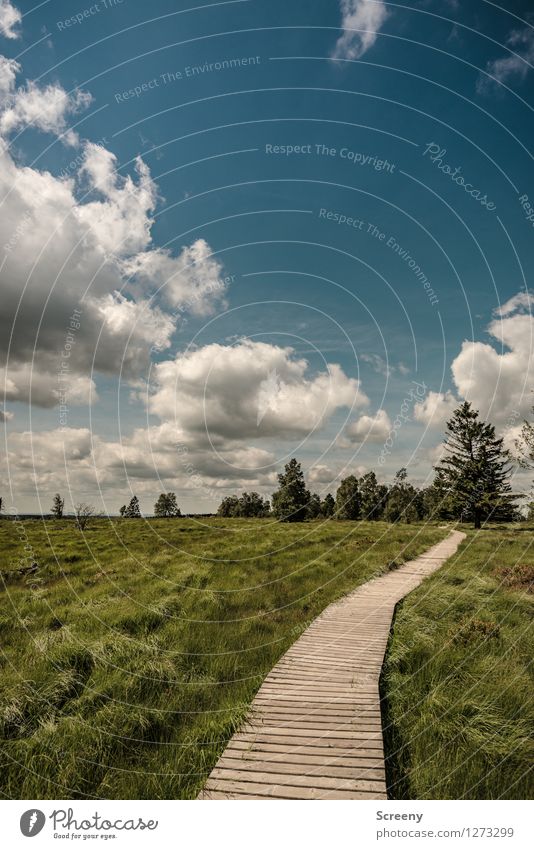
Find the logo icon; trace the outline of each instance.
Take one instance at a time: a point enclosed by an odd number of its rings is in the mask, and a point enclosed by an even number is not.
[[[44,827],[46,820],[45,814],[41,811],[37,809],[30,809],[23,813],[20,819],[20,828],[23,835],[27,837],[32,837],[38,834]]]

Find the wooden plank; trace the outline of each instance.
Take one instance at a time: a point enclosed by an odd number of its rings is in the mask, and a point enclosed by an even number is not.
[[[209,777],[198,799],[387,799],[378,683],[395,604],[454,553],[465,535],[454,532],[423,555],[394,571],[377,577],[326,609],[308,628],[279,661],[263,682],[253,702],[247,722],[233,736]]]

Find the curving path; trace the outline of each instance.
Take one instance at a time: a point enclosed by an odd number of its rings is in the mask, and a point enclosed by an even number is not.
[[[456,551],[465,534],[454,530],[447,538],[396,570],[369,581],[341,600],[330,605],[295,642],[267,676],[253,701],[247,723],[231,740],[210,775],[198,799],[387,799],[379,690],[379,679],[396,604]]]

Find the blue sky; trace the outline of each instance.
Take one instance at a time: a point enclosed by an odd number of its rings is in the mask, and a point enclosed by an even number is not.
[[[428,481],[448,415],[458,401],[467,397],[512,441],[532,402],[532,300],[534,189],[531,149],[534,35],[527,2],[509,3],[506,10],[484,0],[464,6],[452,0],[398,4],[359,0],[189,3],[94,2],[1,3],[0,128],[3,145],[2,377],[5,389],[6,487],[16,510],[46,508],[55,489],[113,512],[134,491],[148,510],[161,488],[175,490],[185,510],[211,510],[224,494],[246,488],[271,493],[276,471],[293,452],[303,461],[312,487],[325,493],[346,473],[374,468],[386,480],[404,464],[418,483]]]

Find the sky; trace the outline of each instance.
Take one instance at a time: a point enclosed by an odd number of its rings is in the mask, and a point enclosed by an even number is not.
[[[467,398],[513,447],[523,419],[531,413],[534,384],[532,294],[534,255],[533,105],[534,19],[529,3],[443,0],[395,3],[370,0],[232,0],[216,3],[112,0],[29,3],[0,0],[0,375],[3,388],[1,477],[4,508],[13,512],[48,511],[56,490],[65,496],[67,510],[82,500],[112,514],[135,493],[148,514],[160,491],[175,491],[183,512],[212,512],[225,495],[254,489],[269,497],[283,464],[294,455],[302,462],[310,488],[324,496],[346,475],[373,470],[386,482],[403,466],[417,485],[428,485],[441,450],[445,423],[457,404]],[[529,480],[518,473],[514,486],[524,492]]]

